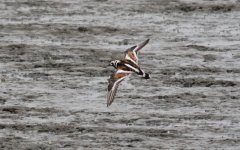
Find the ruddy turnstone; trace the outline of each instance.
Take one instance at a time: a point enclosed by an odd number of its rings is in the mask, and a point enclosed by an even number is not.
[[[138,45],[132,47],[126,50],[124,54],[126,54],[125,55],[124,59],[111,61],[110,64],[112,66],[117,70],[112,74],[108,80],[108,85],[107,102],[107,106],[110,106],[112,103],[116,94],[117,89],[120,83],[129,75],[133,73],[135,73],[142,76],[143,78],[148,79],[150,78],[149,74],[144,72],[139,66],[138,63],[138,59],[137,55],[139,50],[143,48],[149,41],[149,39],[146,40]]]

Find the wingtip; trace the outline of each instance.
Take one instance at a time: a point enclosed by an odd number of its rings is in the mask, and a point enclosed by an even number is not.
[[[151,39],[148,39],[144,42],[142,43],[146,43],[144,45],[148,44],[150,40]]]
[[[143,42],[139,44],[138,45],[138,46],[133,50],[137,52],[141,49],[146,45],[147,45],[150,40],[151,39],[148,39]]]

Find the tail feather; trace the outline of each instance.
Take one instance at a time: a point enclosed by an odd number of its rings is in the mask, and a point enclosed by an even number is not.
[[[146,79],[150,79],[150,75],[147,73],[146,73],[142,76]]]
[[[142,76],[142,77],[146,79],[150,79],[150,75],[147,73],[146,73],[141,69],[139,69],[139,73],[138,74]]]

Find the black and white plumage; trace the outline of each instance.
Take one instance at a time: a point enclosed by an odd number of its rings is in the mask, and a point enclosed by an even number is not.
[[[124,59],[111,61],[110,65],[114,67],[116,70],[110,77],[108,80],[108,85],[107,102],[107,106],[110,106],[112,103],[116,94],[119,84],[129,75],[133,73],[135,73],[142,76],[143,78],[148,79],[150,78],[149,74],[144,72],[139,66],[138,63],[138,55],[137,57],[139,50],[141,50],[149,41],[149,39],[147,39],[147,40],[139,44],[128,49],[124,52]]]

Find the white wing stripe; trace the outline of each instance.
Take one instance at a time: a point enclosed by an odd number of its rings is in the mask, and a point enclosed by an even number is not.
[[[125,58],[126,59],[130,60],[131,61],[137,65],[137,62],[136,62],[129,57],[128,54],[127,54]],[[136,56],[136,58],[137,58],[137,57]]]
[[[139,73],[139,70],[135,68],[128,64],[125,64],[126,66],[134,70]]]
[[[116,73],[132,73],[132,71],[127,71],[119,69],[119,71],[118,69]]]
[[[109,92],[107,97],[108,99],[108,106],[112,103],[118,87],[118,84],[127,76],[121,78],[115,82],[112,88]]]

